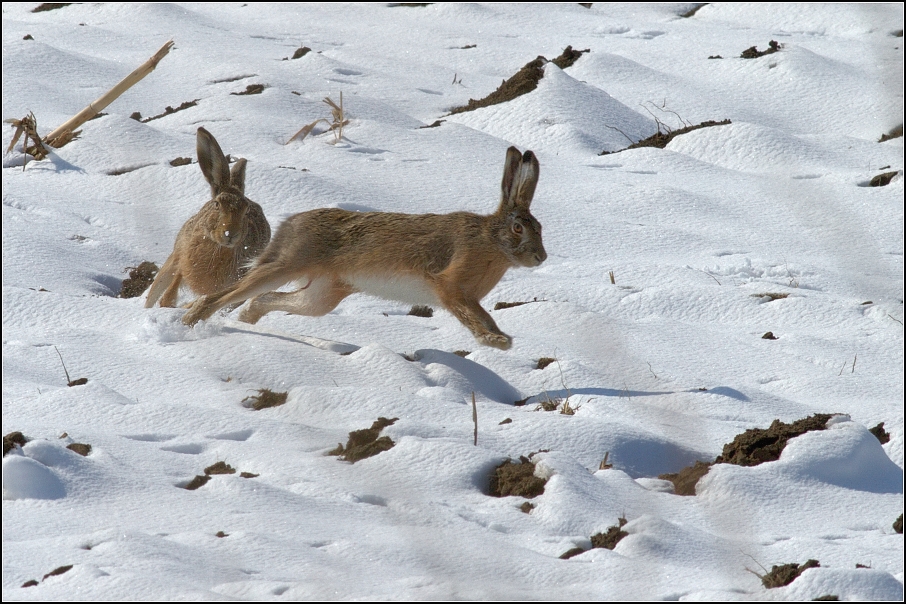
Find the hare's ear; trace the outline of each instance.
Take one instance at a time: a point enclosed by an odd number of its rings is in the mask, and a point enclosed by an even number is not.
[[[197,133],[197,154],[200,167],[211,188],[213,197],[220,193],[231,181],[228,162],[215,138],[203,127],[199,127]]]
[[[245,180],[247,159],[242,158],[237,160],[230,170],[230,184],[244,196],[244,186]]]
[[[527,151],[521,155],[516,147],[510,147],[507,152],[501,188],[501,201],[498,211],[510,211],[517,206],[528,208],[532,200],[539,176],[539,164],[533,152]]]

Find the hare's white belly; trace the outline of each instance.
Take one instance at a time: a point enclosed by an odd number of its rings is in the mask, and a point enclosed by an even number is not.
[[[358,291],[386,299],[417,305],[441,305],[430,287],[423,280],[413,277],[405,276],[355,275],[346,278],[350,285]]]

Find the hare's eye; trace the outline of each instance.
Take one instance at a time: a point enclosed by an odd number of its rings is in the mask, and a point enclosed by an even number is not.
[[[515,234],[520,235],[522,234],[524,229],[522,225],[518,222],[514,222],[512,226],[512,230]]]

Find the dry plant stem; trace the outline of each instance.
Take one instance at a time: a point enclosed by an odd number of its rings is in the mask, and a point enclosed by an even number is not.
[[[149,59],[103,95],[45,137],[44,141],[51,146],[55,146],[55,141],[67,132],[71,132],[96,115],[130,88],[154,70],[161,59],[169,53],[170,49],[174,46],[174,42],[171,40],[166,43]]]
[[[71,379],[65,366],[61,353],[59,353],[59,351],[55,345],[54,347],[55,351],[57,352],[64,370],[65,376],[66,374],[67,383],[71,383]]]
[[[477,446],[478,434],[477,408],[474,390],[472,393],[472,409],[473,413],[474,433],[474,446]]]

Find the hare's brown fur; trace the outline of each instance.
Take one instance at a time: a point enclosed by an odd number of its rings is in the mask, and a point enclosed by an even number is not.
[[[145,306],[152,307],[159,299],[161,307],[174,307],[180,287],[184,284],[197,295],[212,294],[236,283],[248,269],[248,265],[265,247],[270,239],[270,227],[260,205],[248,199],[244,194],[246,159],[239,159],[230,170],[226,158],[214,137],[202,127],[197,130],[197,151],[200,167],[211,187],[212,197],[200,210],[183,225],[176,238],[173,251],[158,273],[149,290]]]
[[[253,323],[266,313],[276,310],[311,316],[325,315],[350,293],[362,292],[411,303],[441,305],[465,325],[481,343],[507,350],[512,339],[501,331],[479,302],[496,285],[510,266],[538,266],[547,256],[541,240],[541,225],[528,211],[538,179],[538,162],[531,150],[522,155],[512,146],[507,153],[500,204],[495,214],[484,216],[466,212],[417,215],[375,212],[360,213],[338,209],[318,209],[294,215],[281,224],[269,245],[256,260],[253,269],[236,284],[218,293],[199,297],[182,321],[190,325],[213,314],[218,308],[252,298],[239,319]],[[292,280],[303,286],[292,292],[273,291]]]

